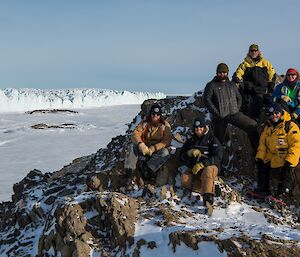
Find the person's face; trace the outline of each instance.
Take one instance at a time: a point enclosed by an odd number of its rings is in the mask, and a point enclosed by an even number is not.
[[[227,79],[228,75],[228,73],[224,72],[217,72],[217,77],[219,78],[223,81],[225,81]]]
[[[297,78],[297,74],[293,73],[288,74],[286,76],[288,81],[290,82],[294,82]]]
[[[281,119],[282,115],[281,112],[275,111],[271,113],[271,120],[276,123],[277,122]]]
[[[159,113],[152,112],[151,115],[151,123],[156,124],[160,122],[160,117],[161,117]]]
[[[205,128],[207,127],[202,127],[198,126],[200,127],[195,127],[194,132],[195,130],[195,134],[199,137],[203,136],[205,133],[207,129]]]
[[[249,50],[249,56],[253,59],[257,58],[260,53],[259,50]]]

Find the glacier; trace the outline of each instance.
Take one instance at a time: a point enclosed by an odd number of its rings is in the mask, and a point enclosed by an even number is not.
[[[94,88],[86,89],[47,89],[17,88],[5,88],[0,90],[0,112],[28,111],[38,109],[46,109],[89,108],[107,106],[116,105],[137,104],[141,104],[144,100],[152,98],[155,99],[161,99],[166,97],[165,93],[157,92],[159,93],[139,92],[119,91],[107,89],[98,89]]]

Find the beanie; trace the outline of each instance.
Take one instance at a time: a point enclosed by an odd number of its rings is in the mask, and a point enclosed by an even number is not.
[[[229,72],[229,68],[228,68],[227,64],[223,63],[220,63],[217,67],[217,73],[220,72],[228,73]]]
[[[209,125],[210,121],[209,123],[209,120],[205,119],[205,116],[201,116],[201,117],[195,119],[193,125],[193,127],[194,129],[198,127],[204,127],[208,125]]]
[[[291,74],[296,74],[298,77],[298,71],[294,68],[289,68],[286,73],[286,75]]]
[[[156,103],[152,105],[150,111],[150,115],[153,113],[160,115],[162,114],[162,107],[158,104]]]
[[[283,115],[284,113],[282,107],[279,103],[274,103],[271,105],[270,106],[268,110],[270,114],[275,112],[279,112]]]
[[[249,51],[254,50],[260,51],[259,50],[259,46],[256,44],[251,44],[249,48]]]

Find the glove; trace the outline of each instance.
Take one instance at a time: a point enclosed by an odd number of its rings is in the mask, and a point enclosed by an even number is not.
[[[296,113],[294,112],[291,114],[294,119],[297,120],[299,115]]]
[[[290,97],[286,95],[282,95],[281,98],[281,99],[287,103],[291,101],[291,98]]]
[[[152,155],[156,150],[155,146],[151,145],[149,148],[149,152],[148,155],[151,156],[152,156]]]
[[[198,149],[193,149],[195,148],[188,150],[187,155],[190,157],[192,157],[196,158],[197,157],[201,157],[201,151]]]
[[[149,148],[144,144],[146,143],[141,143],[138,145],[139,149],[143,155],[149,155]]]
[[[195,164],[193,168],[192,169],[192,173],[195,175],[201,170],[205,168],[204,164],[202,162],[198,162],[200,163]]]

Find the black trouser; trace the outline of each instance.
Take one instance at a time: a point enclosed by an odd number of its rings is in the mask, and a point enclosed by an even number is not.
[[[229,123],[239,128],[244,130],[248,135],[252,145],[254,152],[255,152],[258,145],[259,137],[257,130],[257,122],[244,114],[242,112],[238,112],[237,114],[231,115],[226,116],[224,119],[213,119],[214,129],[215,136],[219,139],[221,143],[226,143],[224,142],[225,136],[225,131],[228,123]]]
[[[257,177],[257,187],[259,191],[265,192],[269,192],[270,190],[270,174],[271,172],[275,172],[279,173],[279,177],[280,183],[278,184],[277,193],[279,195],[286,192],[287,188],[290,192],[292,188],[292,173],[294,168],[285,166],[284,167],[276,168],[272,168],[270,167],[270,163],[262,163],[264,162],[260,160],[256,162],[258,170]]]

